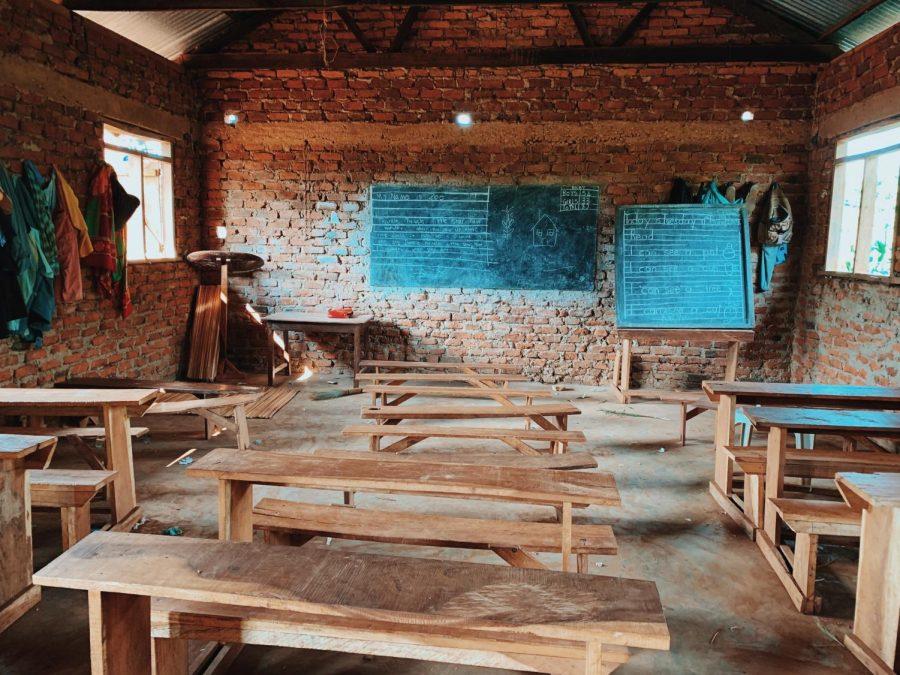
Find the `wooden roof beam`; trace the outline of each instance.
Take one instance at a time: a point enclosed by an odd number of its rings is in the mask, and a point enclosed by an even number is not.
[[[761,6],[752,0],[707,0],[709,4],[727,9],[734,14],[750,20],[760,29],[781,35],[786,38],[804,43],[812,43],[817,40],[817,36],[804,27],[767,8]]]
[[[620,47],[627,43],[634,34],[642,25],[659,3],[655,1],[645,3],[621,32],[611,46]]]
[[[364,49],[367,53],[374,53],[377,51],[375,47],[363,32],[347,8],[338,8],[336,11],[344,23]]]
[[[837,32],[865,14],[883,4],[886,0],[870,0],[861,6],[849,12],[838,21],[830,26],[818,36],[818,40],[825,40]]]
[[[409,7],[399,27],[390,47],[390,52],[401,52],[405,44],[414,33],[415,23],[418,17],[421,7],[417,5],[414,5]]]
[[[584,46],[589,47],[594,46],[594,41],[589,29],[585,16],[581,7],[572,3],[567,3],[567,8],[575,25]]]
[[[532,65],[597,64],[768,62],[827,62],[842,52],[837,46],[830,44],[793,44],[769,45],[722,45],[647,47],[569,47],[507,51],[457,52],[339,53],[326,64],[331,69],[411,67],[512,67]],[[196,69],[241,70],[288,68],[315,69],[325,67],[321,55],[315,52],[286,54],[260,54],[238,53],[207,55],[192,55],[185,60],[188,66]]]

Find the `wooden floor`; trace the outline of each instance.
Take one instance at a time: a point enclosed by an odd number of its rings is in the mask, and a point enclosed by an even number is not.
[[[827,595],[822,617],[799,615],[751,541],[720,512],[706,490],[712,468],[712,414],[688,422],[688,444],[678,447],[678,408],[650,402],[624,407],[599,388],[575,387],[558,398],[575,402],[584,414],[570,418],[570,428],[584,431],[588,440],[577,449],[593,453],[599,469],[616,475],[622,507],[591,507],[576,513],[576,522],[613,524],[619,548],[619,556],[593,556],[589,573],[653,580],[658,587],[672,636],[671,652],[638,651],[618,673],[789,673],[820,674],[864,672],[841,643],[852,618],[856,564],[850,555],[827,545],[819,555],[826,563],[819,572]],[[202,424],[188,417],[174,420],[146,419],[150,437],[134,441],[138,496],[150,520],[141,528],[144,533],[158,533],[170,526],[182,527],[186,536],[215,538],[217,526],[215,482],[187,477],[184,465],[164,466],[193,446],[198,459],[218,442],[201,440]],[[88,674],[87,603],[83,593],[46,588],[41,605],[0,636],[0,673],[12,675]],[[330,387],[331,374],[322,374],[270,420],[250,420],[253,450],[308,453],[317,448],[366,449],[365,439],[343,437],[339,431],[347,424],[358,423],[360,407],[368,403],[367,395],[311,402],[309,392]],[[392,675],[499,675],[500,671],[385,658],[370,659],[338,653],[250,647],[243,651],[230,672],[243,674],[282,673]],[[359,494],[356,501],[363,508],[410,510],[461,517],[485,517],[551,521],[555,513],[549,507]],[[392,544],[335,540],[326,548],[393,555],[444,556],[448,559],[505,565],[490,551],[454,549],[448,551]],[[60,552],[58,513],[35,515],[35,566],[41,567]],[[341,502],[340,493],[261,487],[255,497],[299,498],[321,504]],[[437,438],[420,452],[459,454],[464,442]],[[77,459],[63,448],[59,466],[79,467]],[[535,552],[535,556],[557,569],[559,555]],[[492,445],[485,450],[515,456],[514,450]],[[459,399],[435,399],[435,403],[459,405]],[[221,444],[230,447],[232,437],[225,435]],[[320,538],[308,545],[327,547]]]

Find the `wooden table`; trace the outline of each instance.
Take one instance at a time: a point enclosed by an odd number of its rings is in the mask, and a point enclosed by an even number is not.
[[[198,382],[181,380],[159,380],[124,378],[86,377],[79,377],[66,379],[53,385],[58,388],[82,388],[143,389],[157,389],[167,393],[189,393],[200,397],[258,393],[262,393],[262,387],[227,383]]]
[[[26,459],[35,453],[52,451],[57,441],[55,437],[0,434],[0,564],[0,633],[40,600],[41,594],[40,587],[32,586],[32,570],[33,566],[32,547],[31,510],[29,494],[26,484]]]
[[[852,632],[846,635],[844,643],[870,672],[886,675],[896,672],[900,622],[900,473],[879,473],[873,474],[841,473],[836,476],[837,486],[849,507],[862,511],[862,528],[855,611]]]
[[[358,554],[340,551],[137,534],[94,532],[34,575],[36,584],[88,591],[92,672],[96,675],[150,675],[151,660],[151,599],[204,602],[211,613],[216,605],[249,610],[278,610],[302,617],[323,628],[337,618],[346,618],[344,635],[359,641],[383,626],[399,632],[432,629],[440,631],[445,647],[477,649],[472,630],[502,643],[504,634],[545,640],[545,655],[572,640],[587,649],[578,672],[594,675],[609,671],[600,665],[605,646],[669,649],[669,635],[656,585],[649,581],[416,558]],[[421,656],[412,647],[405,653],[412,658],[428,658],[426,648]],[[182,667],[161,672],[184,672],[185,652],[180,649]]]
[[[286,368],[290,375],[290,363],[287,357],[285,363],[275,367],[275,334],[280,330],[283,334],[284,348],[286,353],[288,348],[289,332],[318,333],[349,333],[353,335],[354,346],[353,359],[354,379],[358,372],[363,350],[363,345],[372,317],[367,315],[358,316],[347,319],[331,318],[324,314],[292,312],[277,312],[263,317],[269,328],[268,367],[268,384],[273,387],[276,373]]]
[[[118,472],[108,488],[111,513],[111,524],[116,529],[128,530],[141,517],[141,511],[136,499],[130,427],[130,413],[143,414],[143,408],[153,402],[160,392],[154,389],[55,389],[33,388],[0,388],[0,415],[25,415],[30,418],[29,427],[41,426],[45,416],[97,416],[102,418],[105,432],[106,469]]]
[[[709,381],[703,383],[703,388],[711,401],[717,404],[715,435],[715,469],[713,481],[709,485],[710,494],[729,516],[744,529],[751,538],[755,537],[755,528],[746,516],[742,500],[733,491],[734,465],[724,448],[734,445],[735,410],[738,405],[762,405],[786,407],[802,407],[883,410],[900,410],[900,387],[855,386],[819,384],[716,381]]]

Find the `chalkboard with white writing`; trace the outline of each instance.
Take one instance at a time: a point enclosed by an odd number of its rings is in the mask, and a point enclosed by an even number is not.
[[[754,324],[749,248],[749,234],[744,208],[738,205],[642,205],[622,207],[618,210],[616,228],[616,291],[617,325],[622,328],[669,328],[750,329]]]
[[[594,289],[599,193],[598,186],[419,186],[376,184],[371,187],[371,283],[373,287],[447,287],[501,289],[547,289],[589,291]]]

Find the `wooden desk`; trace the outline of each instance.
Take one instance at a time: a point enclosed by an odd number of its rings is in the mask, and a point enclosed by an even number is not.
[[[434,371],[466,372],[511,373],[519,372],[521,368],[513,364],[497,364],[486,362],[453,362],[445,361],[439,362],[376,360],[365,360],[360,362],[361,372],[371,368],[372,372],[379,373],[383,371],[413,371],[417,370]]]
[[[852,632],[845,636],[845,644],[870,672],[885,675],[896,672],[900,642],[900,528],[900,473],[878,473],[874,474],[840,473],[835,478],[839,490],[850,507],[862,511],[862,528],[855,611]]]
[[[186,472],[192,476],[212,478],[219,480],[219,539],[252,541],[253,484],[258,484],[356,492],[392,493],[550,505],[559,508],[563,535],[562,539],[563,571],[568,570],[571,545],[572,507],[583,505],[619,505],[620,501],[614,478],[610,473],[581,473],[536,469],[526,469],[452,464],[392,462],[387,466],[377,459],[340,459],[328,457],[267,452],[243,453],[227,449],[217,449],[194,463]]]
[[[287,363],[275,366],[275,333],[282,331],[285,352],[287,355],[289,332],[318,333],[349,333],[353,335],[354,347],[352,367],[355,379],[358,372],[363,350],[363,342],[373,317],[364,315],[347,319],[331,318],[324,314],[319,314],[292,312],[278,312],[262,317],[269,328],[268,369],[268,384],[273,387],[276,373],[286,368],[290,375],[290,359],[286,357]]]
[[[157,389],[169,393],[190,393],[201,397],[212,396],[221,396],[233,394],[242,394],[261,393],[263,388],[254,386],[224,383],[197,382],[178,380],[156,380],[121,378],[87,377],[70,378],[62,382],[58,382],[54,386],[58,388],[102,388],[125,389]]]
[[[143,408],[153,402],[160,392],[154,389],[54,389],[32,388],[0,388],[0,415],[27,415],[30,419],[29,426],[41,426],[45,416],[97,416],[102,418],[105,432],[106,469],[118,472],[108,488],[111,513],[111,524],[116,529],[128,530],[142,515],[136,499],[130,427],[129,409],[143,413]]]
[[[94,532],[35,574],[35,581],[45,586],[88,590],[93,675],[109,674],[149,675],[151,660],[151,599],[204,602],[251,610],[280,610],[328,622],[341,617],[354,620],[357,638],[388,622],[399,632],[433,628],[440,631],[445,645],[459,648],[474,647],[459,631],[470,634],[476,630],[500,640],[504,634],[549,640],[549,644],[571,640],[587,646],[587,655],[579,671],[591,675],[603,673],[600,662],[604,644],[668,650],[669,635],[655,583],[648,581],[416,558],[357,554],[325,549],[228,542],[137,534]]]
[[[744,500],[738,497],[733,491],[734,466],[725,448],[734,444],[735,410],[738,405],[750,405],[878,410],[900,410],[900,387],[855,386],[819,384],[715,381],[708,381],[703,383],[703,389],[711,401],[717,404],[715,435],[715,469],[713,481],[709,485],[710,494],[729,516],[744,529],[751,538],[755,538],[755,528],[745,512]]]
[[[57,443],[57,438],[45,436],[27,436],[0,434],[0,560],[2,567],[0,574],[0,633],[40,600],[41,594],[40,588],[32,585],[32,570],[33,564],[32,549],[31,508],[29,494],[26,484],[26,458],[35,453],[52,450]]]
[[[781,548],[781,526],[777,510],[771,505],[770,501],[783,496],[786,455],[786,443],[789,432],[819,433],[900,438],[900,412],[888,411],[811,409],[805,408],[782,408],[761,406],[741,409],[756,429],[768,431],[764,500],[763,529],[757,531],[756,542],[766,559],[791,594],[793,582],[791,575],[785,576],[784,572],[793,567],[784,557]],[[798,604],[801,611],[810,611],[811,598],[805,597]]]

